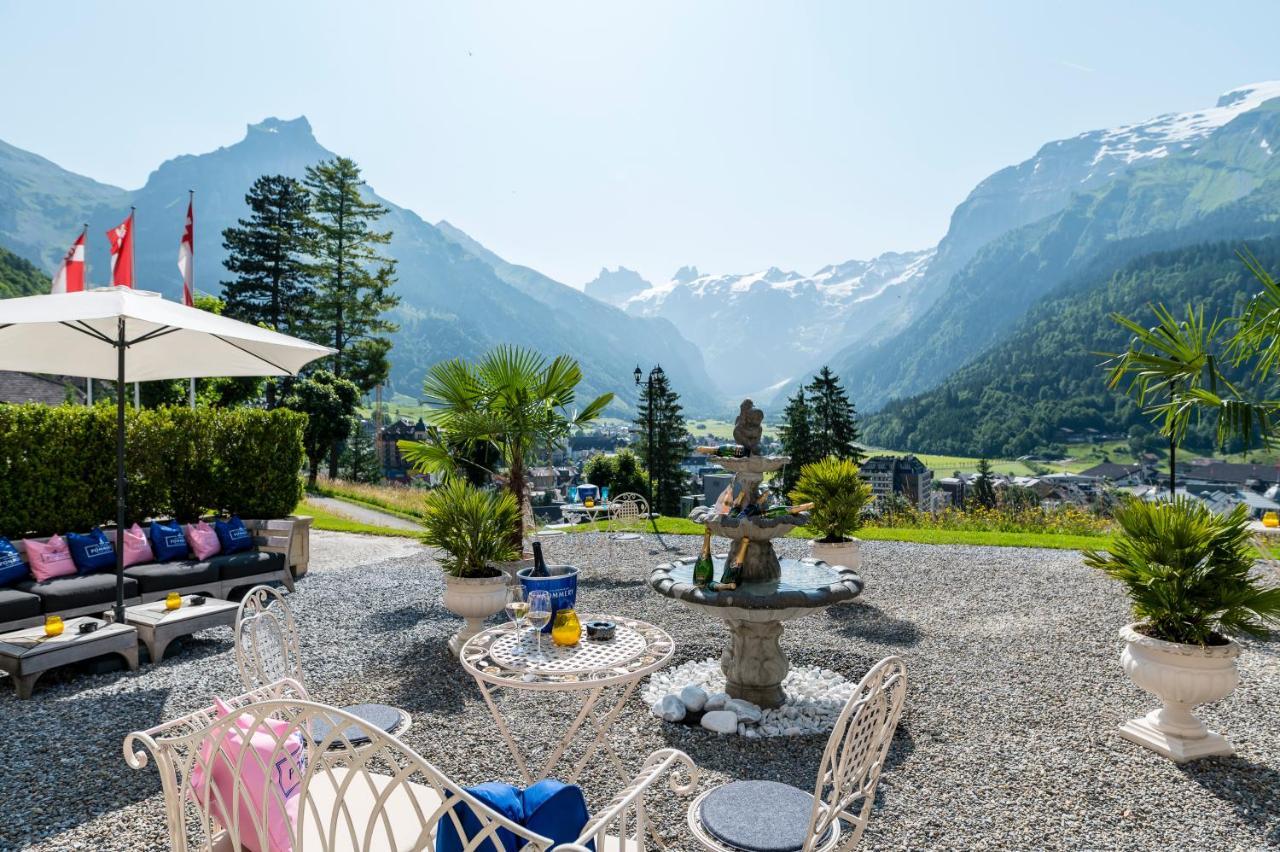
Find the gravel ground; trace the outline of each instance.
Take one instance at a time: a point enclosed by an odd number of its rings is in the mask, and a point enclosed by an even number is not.
[[[784,644],[795,662],[827,666],[855,680],[878,658],[895,653],[906,659],[910,683],[907,708],[894,743],[865,844],[870,849],[1280,849],[1280,646],[1246,641],[1241,685],[1229,699],[1202,710],[1202,718],[1233,740],[1239,755],[1179,767],[1117,737],[1118,722],[1151,708],[1152,700],[1129,683],[1118,665],[1116,629],[1126,621],[1126,604],[1117,587],[1085,568],[1076,552],[864,543],[866,590],[861,600],[788,625]],[[211,695],[237,693],[229,630],[202,633],[137,675],[76,670],[45,676],[32,701],[20,702],[0,688],[0,717],[8,734],[0,743],[0,848],[138,850],[167,848],[155,770],[130,771],[120,758],[122,736],[207,703]],[[428,553],[414,544],[317,533],[312,547],[316,558],[295,599],[314,696],[332,704],[383,700],[409,709],[415,720],[405,739],[425,757],[465,784],[511,775],[511,767],[474,684],[462,676],[443,642],[458,622],[439,605],[441,582]],[[620,547],[606,569],[604,540],[584,534],[547,543],[550,558],[583,566],[582,608],[631,614],[667,626],[679,644],[674,663],[718,655],[726,631],[648,589],[646,577],[659,556],[652,537]],[[771,778],[811,788],[825,736],[750,741],[656,722],[636,697],[619,720],[618,750],[633,765],[655,747],[684,748],[704,771],[703,788],[730,778]],[[505,698],[504,707],[528,742],[540,746],[561,723],[566,709],[540,695]],[[665,792],[653,798],[653,812],[672,849],[692,849],[683,824],[684,802]],[[612,794],[616,780],[589,772],[584,782],[592,796]],[[805,542],[785,541],[782,555],[804,556]],[[667,537],[690,555],[699,543],[694,538]]]

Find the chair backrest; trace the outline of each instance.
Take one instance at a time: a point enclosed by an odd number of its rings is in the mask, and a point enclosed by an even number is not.
[[[821,761],[815,792],[809,832],[803,851],[808,852],[820,846],[835,820],[842,817],[851,829],[840,845],[841,849],[851,849],[859,842],[873,808],[876,788],[888,750],[903,709],[907,685],[905,663],[895,655],[880,661],[863,677],[836,722]]]
[[[130,734],[124,741],[125,760],[138,770],[154,759],[162,781],[171,848],[177,852],[192,850],[293,848],[315,852],[379,849],[431,850],[440,824],[452,823],[464,849],[495,848],[484,842],[503,828],[517,835],[519,848],[541,852],[553,843],[504,817],[470,795],[398,739],[337,708],[289,697],[260,698],[262,692],[235,703],[239,711],[219,718],[211,706],[149,730]],[[474,815],[478,828],[464,830],[464,804]],[[325,734],[313,735],[316,723],[323,723]],[[369,739],[354,746],[356,732]]]
[[[610,500],[610,514],[611,520],[631,520],[646,517],[649,511],[647,501],[640,495],[633,493],[624,493]]]
[[[299,639],[293,615],[283,595],[273,587],[261,585],[251,588],[240,603],[235,626],[235,645],[236,661],[243,688],[251,690],[284,678],[289,678],[301,684],[305,683]]]

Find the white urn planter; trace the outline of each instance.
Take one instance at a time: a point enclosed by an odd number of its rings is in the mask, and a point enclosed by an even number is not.
[[[444,574],[445,586],[443,603],[448,610],[465,619],[465,624],[447,642],[452,653],[457,657],[463,644],[483,629],[485,620],[504,609],[506,601],[507,575],[500,572],[497,576],[480,578],[456,577],[448,574]]]
[[[814,558],[823,561],[832,566],[841,566],[855,570],[861,569],[860,541],[854,537],[844,541],[831,543],[818,540],[811,540],[812,554]]]
[[[1241,647],[1233,640],[1224,645],[1206,647],[1164,641],[1144,635],[1131,623],[1119,631],[1125,643],[1120,659],[1126,673],[1135,684],[1161,701],[1163,706],[1142,717],[1129,720],[1119,727],[1121,736],[1155,751],[1179,763],[1207,756],[1234,754],[1234,749],[1222,735],[1210,730],[1191,713],[1195,706],[1220,700],[1230,694],[1238,684],[1237,660]]]

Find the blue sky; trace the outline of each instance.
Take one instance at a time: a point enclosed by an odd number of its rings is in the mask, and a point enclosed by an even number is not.
[[[579,286],[603,266],[625,265],[661,280],[686,263],[708,272],[748,271],[773,265],[810,272],[830,262],[931,245],[944,234],[952,208],[988,173],[1029,156],[1044,142],[1083,131],[1211,105],[1221,91],[1280,76],[1274,45],[1280,13],[1277,3],[768,3],[732,2],[286,3],[28,3],[0,0],[0,71],[7,82],[0,108],[0,138],[100,180],[133,188],[163,159],[232,143],[262,117],[307,115],[323,145],[356,158],[378,192],[433,221],[446,218],[507,258]]]

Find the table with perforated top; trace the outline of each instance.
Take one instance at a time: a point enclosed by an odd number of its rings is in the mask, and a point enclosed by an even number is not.
[[[583,624],[595,620],[612,621],[617,627],[612,640],[593,640],[584,635],[577,646],[556,646],[544,633],[539,654],[531,628],[517,632],[511,624],[489,629],[474,636],[461,648],[460,659],[465,670],[473,676],[526,785],[549,776],[566,755],[589,719],[595,718],[593,737],[582,744],[581,754],[568,774],[554,776],[574,784],[597,751],[606,755],[622,778],[630,775],[608,740],[612,725],[643,678],[666,665],[674,654],[675,644],[669,633],[647,622],[616,616],[595,614],[580,617]],[[536,775],[531,774],[528,763],[495,699],[496,690],[505,688],[520,691],[568,693],[581,703],[577,714]],[[538,737],[550,740],[554,735],[540,730]]]

